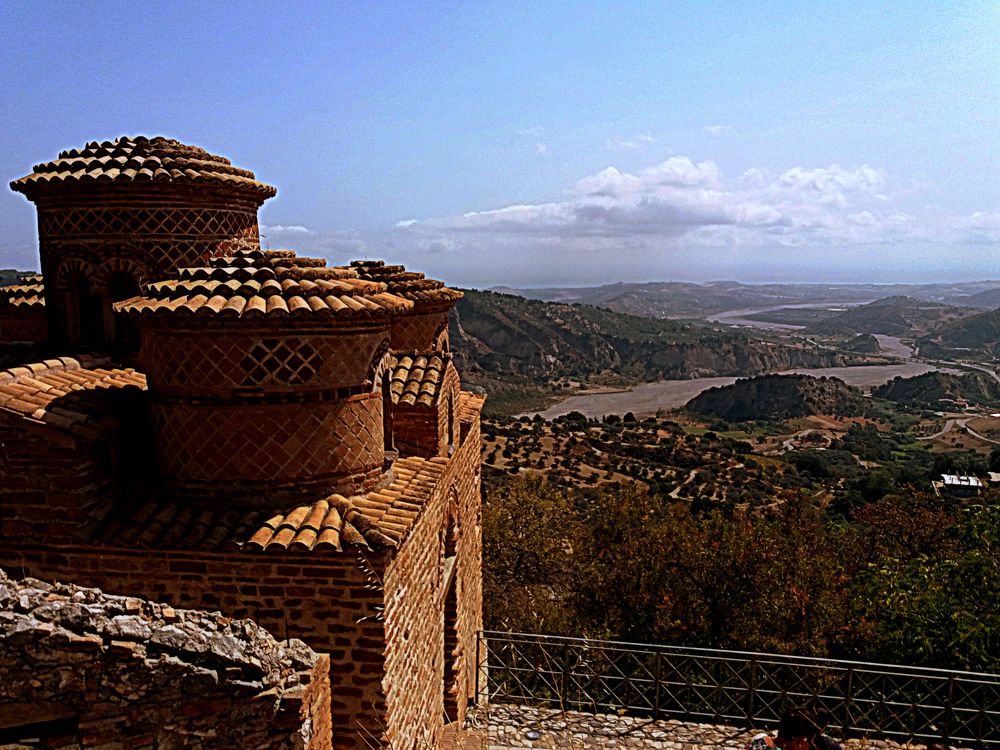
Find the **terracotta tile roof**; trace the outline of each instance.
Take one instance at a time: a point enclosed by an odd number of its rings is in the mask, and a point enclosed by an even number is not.
[[[395,481],[380,491],[348,497],[335,494],[315,502],[276,512],[197,507],[170,502],[148,502],[124,519],[116,519],[110,509],[105,509],[104,521],[97,520],[87,535],[91,542],[138,547],[224,551],[235,547],[250,552],[296,551],[301,552],[341,551],[352,546],[374,549],[397,547],[406,536],[431,494],[447,464],[444,458],[426,459],[411,457],[398,460],[394,465]]]
[[[448,365],[451,361],[451,354],[446,352],[421,353],[417,352],[394,352],[396,363],[393,369],[390,382],[390,392],[394,404],[432,406],[437,400],[440,385]]]
[[[252,171],[234,167],[228,159],[212,154],[198,147],[186,145],[167,137],[120,137],[112,141],[91,142],[82,148],[63,151],[55,160],[34,166],[32,174],[10,182],[10,188],[31,197],[44,188],[56,186],[152,182],[220,185],[257,194],[263,199],[276,195],[276,188],[257,181]]]
[[[121,312],[144,315],[189,315],[229,317],[291,316],[296,317],[310,316],[348,318],[379,316],[409,310],[414,303],[387,291],[384,284],[360,279],[352,269],[326,267],[326,260],[299,257],[291,250],[261,250],[257,248],[226,249],[202,267],[178,269],[175,278],[147,285],[143,296],[116,303],[115,308]]]
[[[415,302],[436,303],[456,301],[464,296],[461,291],[446,287],[442,281],[425,278],[423,273],[408,271],[401,265],[387,265],[382,261],[354,260],[350,265],[361,278],[385,283],[390,291]]]
[[[0,372],[0,412],[14,413],[23,417],[87,439],[93,439],[117,427],[120,423],[118,417],[124,416],[132,402],[121,397],[127,392],[134,396],[146,388],[145,376],[131,368],[102,367],[109,361],[84,355],[77,358],[63,357],[11,368]]]
[[[44,287],[41,275],[23,275],[18,283],[0,287],[0,307],[39,308],[44,307]]]

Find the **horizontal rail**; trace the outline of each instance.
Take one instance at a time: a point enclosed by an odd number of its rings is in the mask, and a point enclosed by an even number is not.
[[[847,736],[866,734],[908,741],[939,741],[1000,750],[1000,675],[995,674],[822,658],[597,640],[559,636],[487,631],[480,634],[478,679],[482,697],[496,703],[519,703],[595,713],[627,712],[635,715],[721,723],[743,723],[754,726],[775,726],[788,706],[804,703],[830,712],[832,732]]]

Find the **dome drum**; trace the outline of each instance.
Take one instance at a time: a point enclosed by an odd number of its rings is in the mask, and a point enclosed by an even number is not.
[[[298,498],[314,493],[338,492],[348,494],[366,491],[391,480],[385,466],[382,397],[378,392],[328,402],[288,404],[222,404],[215,402],[196,404],[163,403],[154,397],[151,410],[160,471],[172,494],[200,499],[229,498],[227,502],[248,506],[273,502],[276,495],[287,493]]]
[[[141,359],[151,390],[168,399],[239,398],[285,401],[326,399],[339,392],[371,392],[376,385],[370,375],[387,346],[389,332],[386,320],[373,320],[365,324],[316,326],[315,321],[285,319],[280,322],[234,324],[224,320],[150,321],[144,324]]]

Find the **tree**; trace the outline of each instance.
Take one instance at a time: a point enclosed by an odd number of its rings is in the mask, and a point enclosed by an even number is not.
[[[572,550],[578,527],[577,518],[568,496],[536,477],[517,476],[502,486],[488,490],[483,507],[483,580],[484,622],[487,628],[533,632],[567,632],[568,624],[563,601],[572,578]]]

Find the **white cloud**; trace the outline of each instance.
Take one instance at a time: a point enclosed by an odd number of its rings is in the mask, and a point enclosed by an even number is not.
[[[638,135],[633,138],[623,139],[625,138],[611,139],[605,142],[606,148],[615,151],[638,151],[649,145],[655,144],[656,140],[652,135],[647,133]]]
[[[736,131],[733,127],[726,125],[708,125],[703,128],[704,132],[716,137],[729,136],[735,135]]]
[[[703,227],[733,226],[777,236],[825,232],[831,236],[867,227],[875,231],[886,221],[876,206],[885,184],[885,174],[867,165],[851,169],[835,164],[825,168],[792,168],[771,179],[764,170],[750,170],[729,184],[714,161],[695,162],[687,157],[678,156],[632,174],[612,166],[578,181],[565,201],[515,205],[440,219],[399,222],[397,228],[422,233],[470,232],[519,235],[530,234],[560,237],[680,237]]]
[[[539,156],[547,156],[549,152],[548,144],[539,142],[535,146],[535,153]]]
[[[259,227],[260,232],[276,234],[283,233],[306,234],[312,234],[313,231],[302,225],[269,225],[261,224]]]

